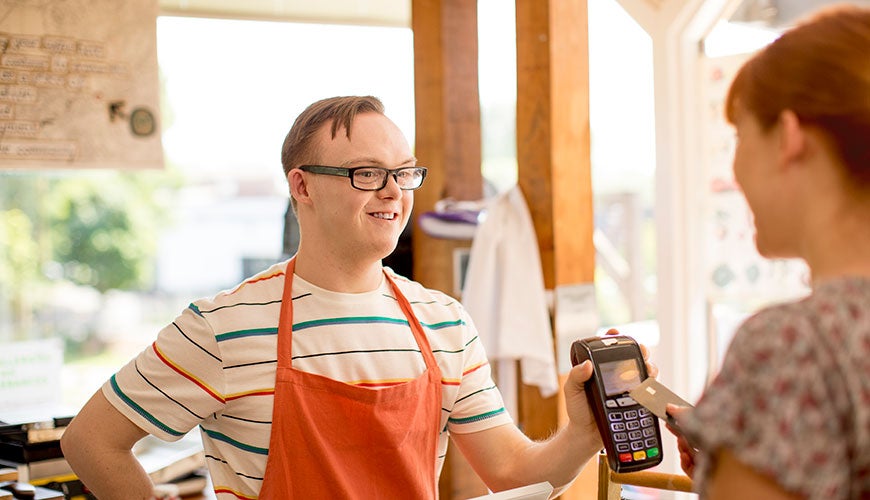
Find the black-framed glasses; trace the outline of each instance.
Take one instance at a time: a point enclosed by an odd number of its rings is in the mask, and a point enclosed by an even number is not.
[[[364,166],[348,168],[318,165],[302,165],[298,167],[302,171],[319,174],[346,177],[350,179],[352,187],[366,191],[377,191],[386,187],[389,176],[393,176],[401,190],[415,190],[421,186],[427,174],[427,168],[418,166],[393,169],[373,166]]]

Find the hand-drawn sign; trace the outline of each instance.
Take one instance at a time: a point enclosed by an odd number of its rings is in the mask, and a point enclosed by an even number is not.
[[[0,168],[155,168],[163,165],[158,116],[154,112],[159,109],[158,75],[156,51],[157,0],[122,2],[115,0],[0,0]]]

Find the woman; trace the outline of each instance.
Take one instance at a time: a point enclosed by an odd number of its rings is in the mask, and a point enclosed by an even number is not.
[[[733,338],[720,372],[693,410],[675,412],[685,437],[679,438],[683,469],[692,476],[704,499],[857,499],[870,498],[870,9],[851,6],[827,8],[787,32],[747,62],[736,75],[726,101],[727,118],[737,129],[737,143],[733,166],[735,176],[754,215],[756,248],[767,258],[798,257],[807,262],[812,274],[812,294],[803,300],[764,309],[746,321]]]

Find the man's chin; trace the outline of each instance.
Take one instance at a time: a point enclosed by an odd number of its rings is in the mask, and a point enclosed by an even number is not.
[[[363,244],[353,247],[352,252],[352,258],[359,260],[365,260],[369,258],[373,260],[381,260],[387,257],[393,253],[397,247],[398,243],[397,241],[391,241],[377,242],[371,241],[367,244]]]
[[[381,260],[382,260],[392,255],[396,248],[396,245],[393,245],[392,248],[391,248],[382,255]]]

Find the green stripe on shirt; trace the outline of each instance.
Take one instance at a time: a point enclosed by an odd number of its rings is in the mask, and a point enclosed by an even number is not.
[[[115,375],[112,375],[110,379],[110,383],[116,395],[135,411],[141,415],[153,424],[165,432],[174,436],[183,436],[185,432],[176,431],[160,421],[151,414],[145,410],[126,395],[120,388],[117,383]]]
[[[233,331],[215,335],[215,337],[218,342],[240,338],[253,336],[272,335],[276,335],[278,330],[275,326],[270,328],[261,328]]]
[[[263,455],[268,455],[268,448],[257,447],[240,442],[224,434],[202,427],[203,431],[210,437],[217,440],[222,441],[242,450]]]
[[[456,424],[464,424],[476,422],[490,418],[501,414],[505,412],[505,410],[503,407],[496,410],[476,415],[463,418],[448,418],[448,422]]]
[[[402,325],[408,325],[408,321],[403,319],[375,316],[363,316],[359,317],[329,318],[324,319],[302,322],[294,324],[292,328],[295,331],[319,326],[345,324],[369,324],[384,323]]]
[[[461,319],[454,321],[447,321],[431,324],[421,323],[423,326],[433,330],[437,330],[439,329],[457,326],[462,326],[466,323]]]

